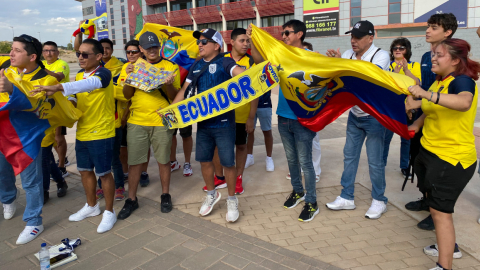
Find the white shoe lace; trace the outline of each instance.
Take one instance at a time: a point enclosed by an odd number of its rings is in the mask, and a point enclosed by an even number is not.
[[[207,207],[211,207],[212,206],[216,196],[216,193],[212,195],[207,195],[206,198],[203,203],[203,206]]]
[[[373,201],[371,207],[368,209],[376,212],[382,212],[385,205],[385,203],[380,201],[374,200]]]
[[[347,201],[343,198],[339,196],[338,196],[332,204],[335,205],[341,205],[345,204],[345,201]]]
[[[13,208],[12,206],[13,202],[12,204],[3,204],[4,212],[5,213],[9,213],[11,212]]]
[[[114,211],[113,213],[109,211],[106,210],[103,215],[101,223],[110,223],[115,219],[115,215]]]
[[[227,208],[228,212],[233,211],[238,211],[238,201],[237,199],[235,200],[227,200]]]

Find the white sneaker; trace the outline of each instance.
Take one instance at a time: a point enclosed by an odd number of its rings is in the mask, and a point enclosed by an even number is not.
[[[236,197],[235,200],[233,200],[227,199],[227,209],[228,209],[226,217],[227,222],[235,222],[239,217],[238,204],[238,200]]]
[[[193,170],[190,163],[184,163],[184,167],[183,174],[184,177],[188,177],[192,175],[193,174]]]
[[[432,270],[443,270],[443,268],[437,265],[436,267],[429,269]]]
[[[436,243],[435,245],[431,245],[424,248],[423,250],[425,254],[430,256],[437,257],[439,256],[438,247],[438,246]],[[457,244],[455,242],[455,245],[453,257],[454,259],[458,259],[462,257],[463,255],[461,251],[459,249]]]
[[[205,199],[200,209],[199,213],[201,216],[205,216],[209,214],[212,210],[215,204],[220,200],[221,196],[222,195],[218,192],[216,190],[214,195],[209,195],[207,194]]]
[[[97,233],[103,233],[108,231],[112,229],[117,220],[115,210],[113,210],[113,213],[107,210],[105,210],[103,214],[102,220],[97,229]]]
[[[373,219],[377,219],[381,217],[381,215],[387,211],[387,206],[385,202],[380,201],[373,199],[372,198],[372,203],[370,208],[368,210],[365,215],[366,218]]]
[[[286,177],[287,180],[291,180],[291,176],[289,172]]]
[[[178,162],[179,161],[173,161],[175,162],[170,162],[171,166],[171,172],[172,172],[179,169],[181,166]]]
[[[17,245],[25,244],[33,240],[44,230],[44,226],[42,225],[38,225],[40,226],[26,226],[25,228],[20,234],[16,242]]]
[[[320,175],[316,175],[316,182],[317,184],[320,180]]]
[[[69,221],[80,221],[88,217],[91,217],[99,215],[101,212],[99,208],[99,204],[98,203],[93,207],[91,207],[86,203],[84,207],[74,214],[70,215],[69,217]]]
[[[18,199],[19,195],[19,191],[17,188],[16,196],[14,200],[11,204],[3,204],[4,211],[3,209],[4,218],[5,220],[9,220],[9,219],[13,218],[14,215],[16,211],[16,200]]]
[[[327,208],[331,209],[332,210],[352,210],[356,208],[354,201],[355,200],[347,200],[339,196],[334,200],[336,201],[329,203],[326,204]]]
[[[247,157],[245,165],[245,168],[247,168],[253,165],[254,165],[254,156],[250,154],[248,154]],[[268,172],[268,169],[267,170]]]
[[[272,157],[268,157],[267,155],[266,160],[266,171],[269,172],[273,172],[275,167],[274,168],[274,163]],[[252,159],[253,161],[253,157],[252,155]]]

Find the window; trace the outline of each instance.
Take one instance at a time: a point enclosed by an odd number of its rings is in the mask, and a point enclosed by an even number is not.
[[[181,28],[187,30],[191,30],[192,31],[193,30],[193,26],[191,25],[189,26],[180,26],[177,28]]]
[[[81,11],[83,11],[83,16],[87,16],[93,14],[93,6],[85,8]]]
[[[175,1],[175,3],[173,4],[171,4],[171,11],[174,11],[188,9],[192,8],[192,2],[190,1]]]
[[[256,19],[250,19],[248,20],[231,21],[227,21],[227,30],[233,30],[237,28],[242,28],[247,29],[249,24],[254,23],[252,24],[256,24]]]
[[[274,16],[270,17],[266,17],[262,18],[262,27],[279,26],[281,26],[286,22],[292,19],[294,19],[294,14],[290,14],[288,15]]]
[[[112,40],[113,40],[117,39],[115,37],[115,29],[112,28]]]
[[[123,0],[119,1],[122,3],[125,1]]]
[[[126,39],[127,38],[126,27],[123,27],[122,31],[123,35],[123,38]]]
[[[167,5],[165,4],[158,4],[160,5],[155,5],[153,6],[154,14],[162,13],[167,12]]]
[[[217,5],[222,4],[222,1],[220,0],[196,0],[197,2],[197,7],[200,7],[212,5]]]
[[[114,21],[112,17],[111,22],[111,26],[114,26]]]
[[[110,5],[113,5],[113,0],[108,1],[110,2]]]
[[[127,38],[123,39],[123,44],[126,44],[127,43],[127,39],[125,39]]]
[[[357,22],[361,20],[361,0],[351,0],[350,9],[351,13],[350,15],[350,19],[351,25],[349,26],[354,26]]]
[[[401,0],[389,0],[389,12],[388,23],[390,24],[401,23]]]
[[[126,22],[125,15],[125,6],[121,6],[122,23],[123,24],[127,23]]]
[[[114,18],[114,12],[113,8],[110,8],[110,15],[112,21]]]
[[[213,23],[199,24],[197,25],[197,29],[202,29],[211,28],[217,31],[223,31],[223,29],[222,22],[216,22],[218,23]]]

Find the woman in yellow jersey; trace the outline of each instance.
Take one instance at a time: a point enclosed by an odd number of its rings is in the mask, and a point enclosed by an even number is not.
[[[478,93],[475,81],[479,79],[480,64],[469,59],[470,46],[466,41],[459,39],[448,39],[439,44],[435,49],[432,58],[432,72],[437,73],[437,80],[427,92],[417,85],[411,86],[409,90],[414,97],[422,99],[421,107],[424,114],[408,128],[417,132],[423,126],[423,136],[421,140],[421,149],[415,161],[415,170],[419,183],[422,182],[426,190],[426,201],[434,222],[438,245],[434,245],[424,248],[426,255],[439,256],[437,266],[432,270],[451,269],[454,256],[458,258],[462,256],[455,242],[455,233],[452,216],[457,199],[473,175],[475,171],[477,161],[473,128],[476,114]]]
[[[412,55],[411,46],[410,41],[406,38],[396,38],[392,43],[390,49],[390,55],[391,61],[389,69],[390,71],[408,76],[415,80],[417,84],[420,84],[421,78],[421,72],[420,63],[416,62],[411,62],[410,59]]]

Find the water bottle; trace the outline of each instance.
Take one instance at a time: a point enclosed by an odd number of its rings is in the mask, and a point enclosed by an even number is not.
[[[41,245],[41,249],[39,253],[40,267],[41,270],[49,270],[50,268],[50,259],[49,250],[47,247],[46,243],[42,243]]]

